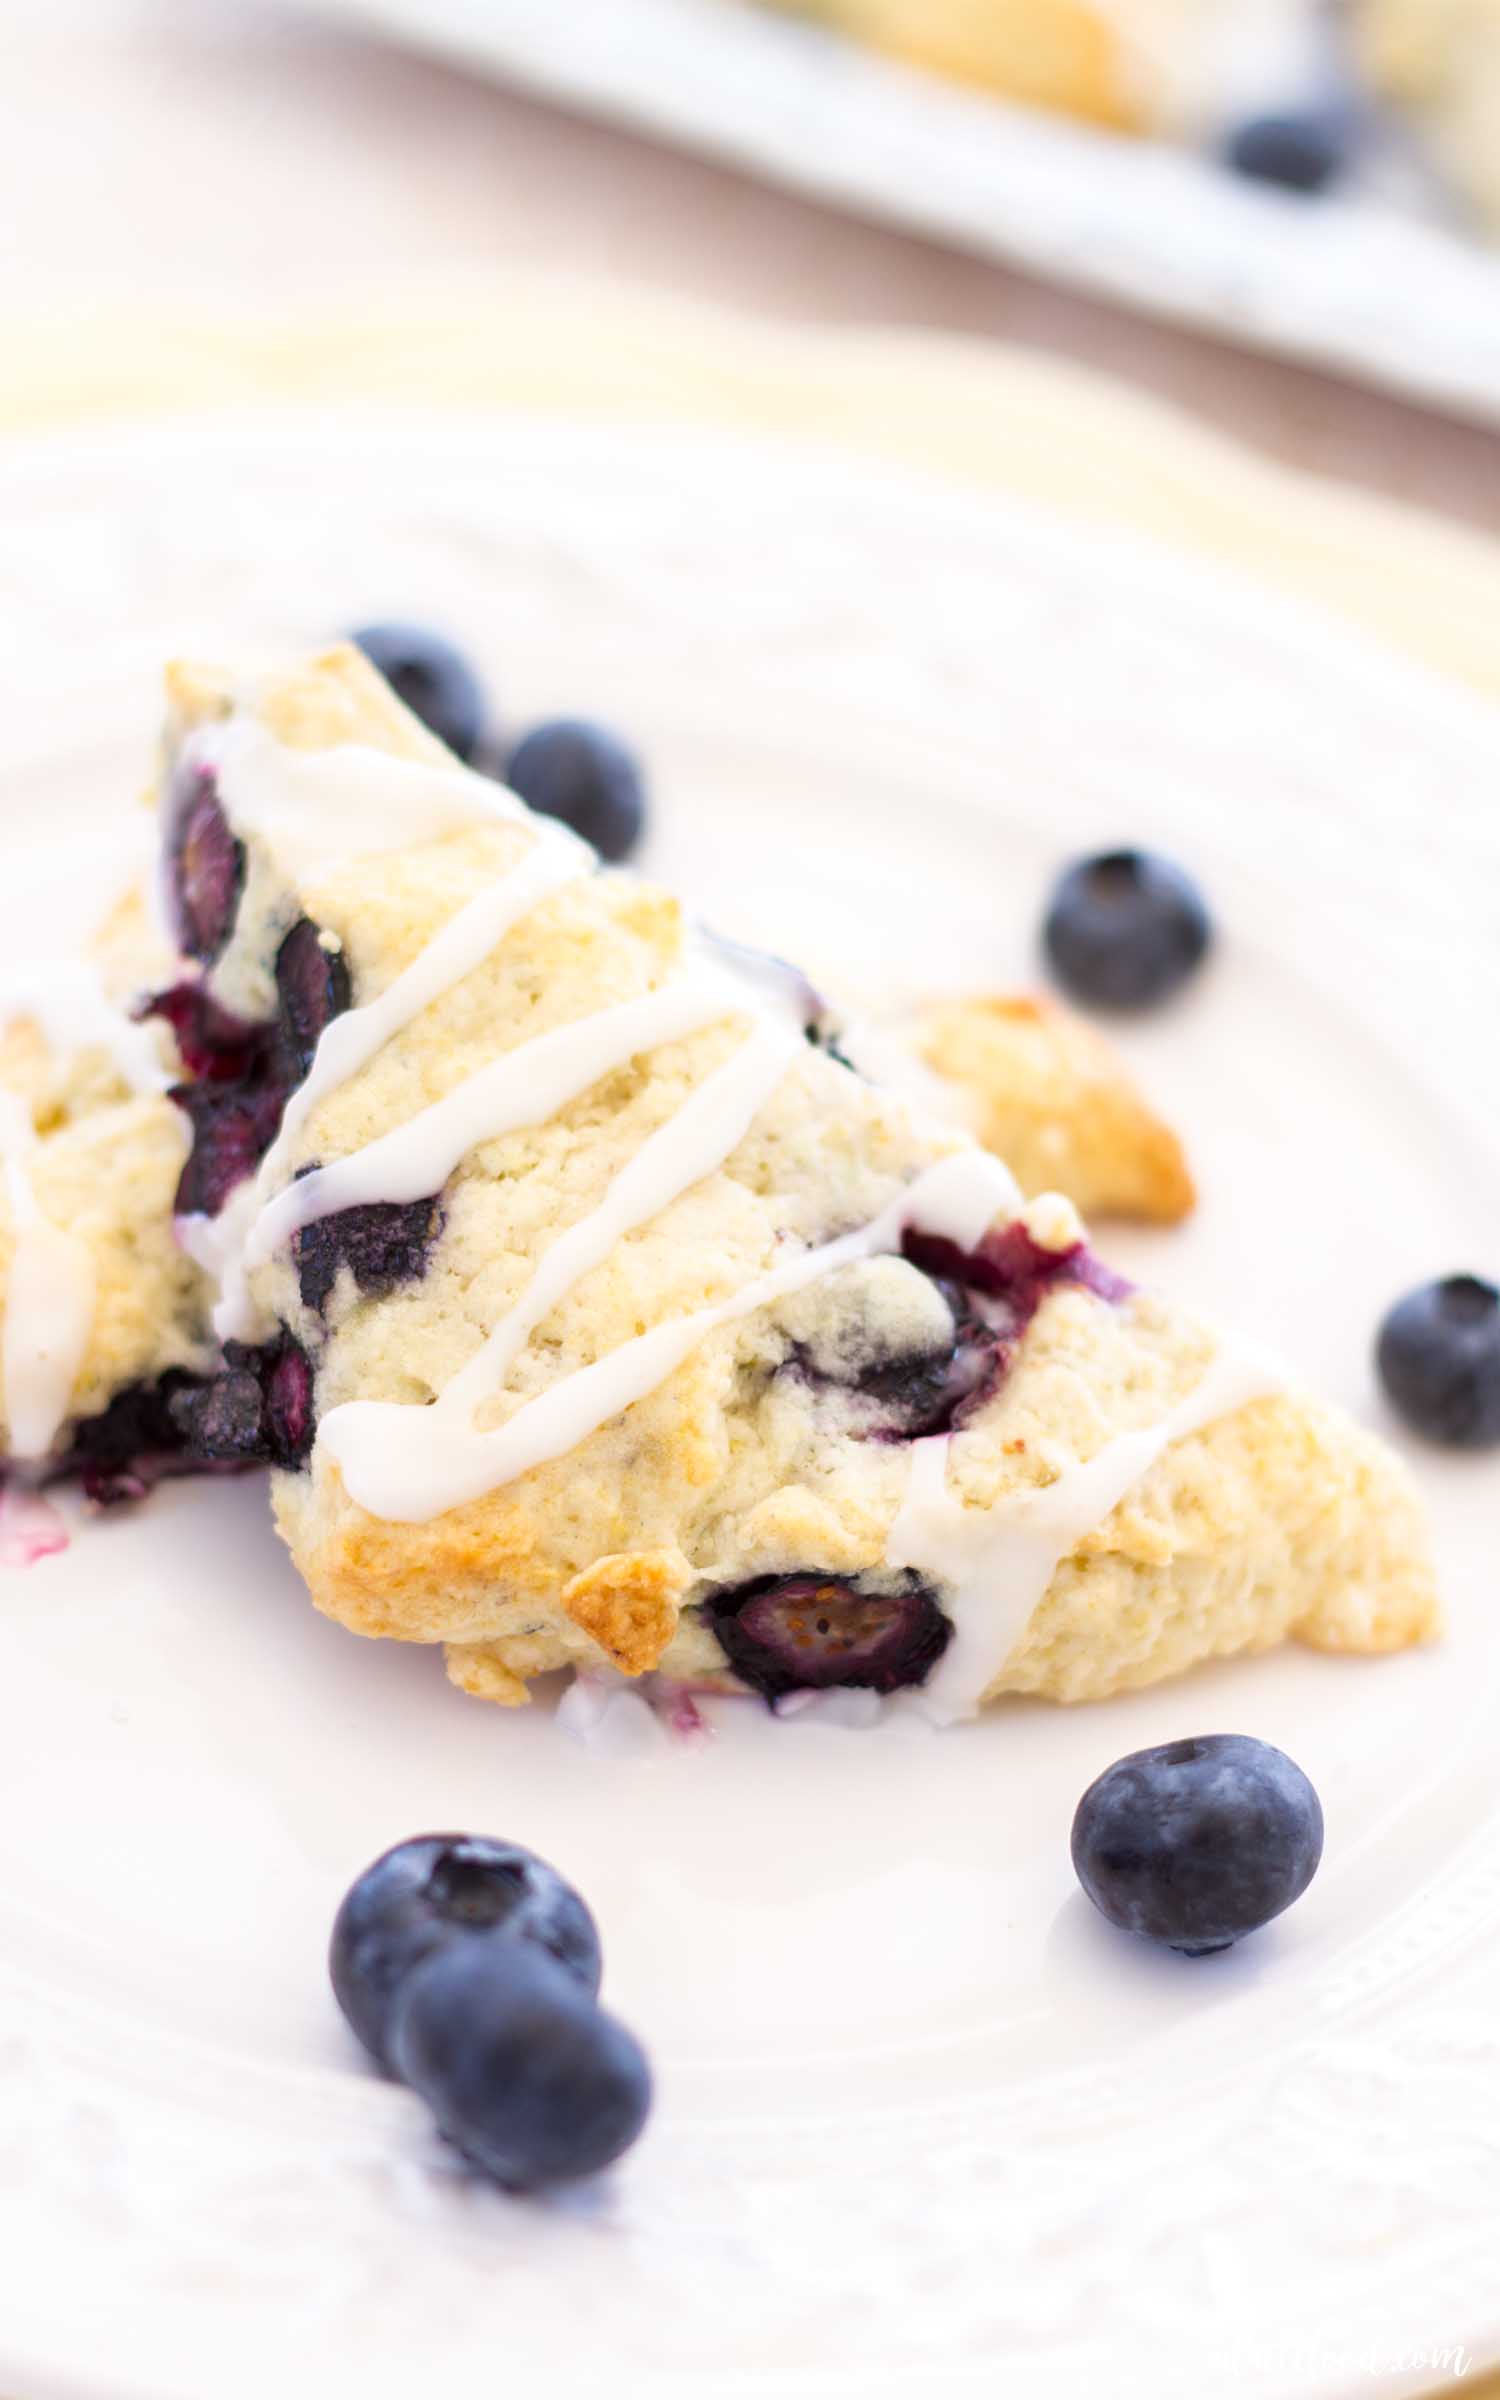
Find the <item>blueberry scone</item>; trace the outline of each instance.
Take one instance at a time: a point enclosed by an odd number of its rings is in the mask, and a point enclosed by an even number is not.
[[[1225,38],[1243,33],[1244,0],[765,0],[783,14],[808,19],[910,65],[993,94],[1123,131],[1175,130],[1202,117]],[[1305,7],[1308,0],[1256,0],[1257,12]]]
[[[923,1096],[939,1114],[954,1114],[1010,1167],[1024,1195],[1061,1191],[1087,1217],[1117,1217],[1158,1224],[1178,1223],[1194,1209],[1196,1193],[1180,1139],[1142,1095],[1111,1043],[1080,1018],[1041,993],[1010,992],[961,995],[916,1003],[863,1041],[843,1042],[858,1064],[886,1065],[894,1082],[904,1082],[908,1059],[927,1081]]]
[[[1363,65],[1374,88],[1406,114],[1430,144],[1434,157],[1455,188],[1489,226],[1500,231],[1500,0],[1355,0],[1352,17]]]
[[[573,835],[446,755],[353,649],[264,680],[174,669],[161,803],[166,899],[203,1015],[257,1031],[235,1071],[204,1087],[184,1183],[186,1241],[218,1275],[226,1370],[200,1413],[203,1445],[272,1455],[275,1518],[318,1607],[360,1633],[443,1645],[461,1686],[512,1703],[545,1671],[599,1665],[777,1696],[832,1685],[916,1691],[934,1716],[960,1718],[1001,1693],[1093,1697],[1292,1636],[1329,1648],[1388,1651],[1431,1635],[1437,1614],[1422,1521],[1402,1471],[1378,1444],[1200,1325],[1105,1270],[1063,1199],[1024,1201],[998,1159],[844,1065],[805,1006],[806,987],[700,935],[668,892],[599,864]]]
[[[172,1209],[189,1148],[188,1122],[168,1094],[183,1066],[167,1026],[133,1021],[122,1004],[125,993],[162,972],[139,910],[127,905],[106,926],[94,956],[19,977],[0,993],[0,1450],[5,1474],[37,1482],[75,1474],[96,1502],[134,1497],[160,1474],[186,1462],[173,1403],[198,1389],[211,1357],[211,1286],[175,1238]]]

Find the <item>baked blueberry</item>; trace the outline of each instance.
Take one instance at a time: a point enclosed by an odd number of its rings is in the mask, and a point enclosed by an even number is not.
[[[1044,944],[1053,973],[1072,997],[1085,1005],[1134,1010],[1158,1004],[1178,990],[1200,965],[1211,943],[1211,922],[1200,892],[1189,876],[1172,861],[1142,850],[1122,849],[1079,860],[1065,871],[1054,890],[1044,922]]]
[[[590,2175],[611,2163],[638,2137],[649,2111],[652,2093],[649,2065],[637,2040],[619,2022],[601,2010],[576,1978],[538,1948],[494,1932],[439,1948],[410,1973],[397,1993],[390,2026],[391,2059],[397,2073],[428,2103],[440,2129],[471,2163],[510,2190],[525,2191]]]
[[[643,775],[633,752],[610,730],[583,719],[560,719],[540,725],[524,737],[511,754],[507,774],[509,785],[536,811],[562,820],[609,862],[620,861],[635,848],[643,833],[646,805]]]
[[[352,1885],[337,1912],[328,1963],[335,1996],[353,2031],[381,2064],[389,2065],[390,2018],[396,1991],[423,1961],[445,1945],[500,1931],[512,1945],[539,1949],[566,1972],[567,1979],[590,2001],[599,1988],[602,1965],[597,1927],[582,1897],[547,1864],[520,1846],[461,1833],[410,1838],[382,1854]]]
[[[194,1140],[176,1190],[176,1214],[217,1216],[237,1186],[253,1174],[275,1138],[285,1105],[286,1087],[262,1059],[247,1074],[235,1082],[206,1082],[173,1088],[172,1098],[190,1119]]]
[[[245,851],[232,832],[218,799],[214,778],[208,770],[192,769],[182,790],[173,793],[173,829],[167,852],[167,890],[175,938],[184,954],[204,964],[212,964],[227,946],[237,913],[245,876]]]
[[[192,1456],[206,1463],[251,1464],[265,1457],[263,1433],[264,1398],[259,1378],[250,1366],[223,1371],[204,1387],[181,1395],[174,1412]]]
[[[292,925],[278,949],[275,972],[280,1026],[292,1075],[299,1079],[307,1074],[322,1033],[330,1022],[349,1008],[351,991],[348,967],[337,950],[326,947],[320,929],[305,916]]]
[[[200,983],[182,982],[148,997],[135,1012],[139,1019],[162,1018],[171,1028],[186,1070],[194,1079],[220,1081],[241,1080],[265,1049],[265,1031],[221,1008]]]
[[[263,1355],[260,1378],[263,1397],[265,1439],[271,1463],[289,1469],[300,1468],[310,1454],[315,1432],[313,1409],[313,1372],[306,1352],[288,1335],[273,1352]]]
[[[1072,1830],[1072,1859],[1079,1881],[1101,1914],[1121,1929],[1190,1956],[1223,1950],[1283,1912],[1307,1889],[1322,1856],[1323,1818],[1318,1796],[1302,1770],[1280,1750],[1254,1738],[1222,1735],[1171,1742],[1123,1757],[1095,1781],[1079,1804]]]
[[[1454,1447],[1481,1448],[1500,1443],[1500,1288],[1473,1275],[1458,1274],[1417,1289],[1398,1302],[1383,1322],[1377,1344],[1378,1370],[1387,1395],[1402,1418],[1418,1435]]]
[[[429,628],[393,621],[367,625],[353,632],[352,639],[421,722],[461,760],[471,762],[485,733],[489,712],[484,687],[464,655],[453,643]]]
[[[1232,128],[1223,144],[1226,162],[1237,174],[1300,194],[1317,194],[1328,188],[1349,166],[1355,144],[1356,122],[1350,111],[1329,107],[1312,107],[1255,115]]]
[[[707,1606],[713,1630],[736,1676],[769,1700],[795,1690],[858,1687],[884,1694],[922,1683],[951,1640],[953,1627],[928,1589],[912,1579],[895,1591],[874,1594],[831,1576],[801,1575],[762,1579],[713,1598]]]
[[[441,1224],[440,1201],[435,1197],[402,1203],[368,1202],[317,1220],[299,1231],[292,1246],[303,1304],[321,1313],[331,1293],[340,1267],[347,1264],[359,1290],[367,1296],[386,1292],[423,1275],[431,1245]]]

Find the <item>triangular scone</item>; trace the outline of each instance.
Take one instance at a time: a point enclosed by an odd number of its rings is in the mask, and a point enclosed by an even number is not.
[[[1044,995],[1013,993],[958,996],[917,1004],[890,1028],[886,1038],[901,1043],[955,1100],[963,1122],[1007,1163],[1025,1195],[1060,1190],[1088,1217],[1117,1217],[1155,1223],[1178,1223],[1195,1205],[1194,1185],[1179,1138],[1146,1101],[1111,1044],[1091,1026]]]
[[[1296,1635],[1337,1647],[1389,1649],[1430,1635],[1437,1615],[1421,1520],[1403,1472],[1371,1438],[1279,1386],[1267,1367],[1100,1268],[1064,1200],[1023,1203],[998,1161],[857,1075],[810,1039],[801,983],[713,946],[654,885],[599,869],[573,838],[446,757],[352,650],[261,683],[176,671],[163,805],[167,889],[215,1006],[281,1016],[248,1095],[226,1079],[200,1108],[195,1249],[220,1256],[236,1407],[263,1389],[278,1522],[319,1607],[362,1633],[447,1644],[465,1686],[510,1701],[544,1670],[601,1664],[780,1693],[837,1683],[917,1690],[935,1715],[960,1717],[1009,1687],[1080,1698]],[[255,1181],[237,1184],[244,1125],[265,1119],[268,1089],[288,1112]]]
[[[0,990],[0,1246],[0,1454],[6,1471],[36,1482],[77,1473],[95,1500],[131,1497],[166,1468],[181,1444],[170,1404],[211,1361],[210,1285],[173,1236],[173,1200],[189,1147],[188,1124],[167,1093],[182,1069],[167,1025],[132,1022],[114,996],[157,978],[167,960],[133,903],[114,913],[90,958],[22,972]]]

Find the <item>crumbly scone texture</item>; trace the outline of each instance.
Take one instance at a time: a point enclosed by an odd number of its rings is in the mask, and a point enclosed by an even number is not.
[[[449,1645],[450,1669],[467,1690],[515,1702],[532,1676],[571,1663],[712,1680],[726,1665],[698,1602],[759,1576],[824,1571],[881,1588],[886,1542],[907,1486],[909,1448],[880,1437],[870,1398],[807,1363],[908,1356],[947,1304],[914,1265],[868,1259],[705,1338],[658,1388],[555,1460],[426,1523],[387,1522],[356,1505],[321,1447],[304,1470],[275,1476],[276,1519],[319,1608],[361,1633]],[[1338,1419],[1292,1397],[1249,1409],[1167,1453],[1147,1481],[1066,1564],[995,1686],[1082,1698],[1293,1633],[1351,1648],[1389,1648],[1430,1634],[1436,1609],[1418,1513],[1396,1462]],[[378,1295],[360,1292],[346,1264],[319,1310],[305,1304],[290,1253],[255,1271],[253,1293],[267,1323],[290,1330],[315,1363],[317,1415],[348,1399],[426,1402],[468,1361],[559,1233],[597,1205],[617,1170],[747,1030],[729,1022],[633,1059],[548,1120],[479,1145],[450,1178],[422,1272]],[[648,1328],[731,1294],[772,1263],[868,1221],[938,1155],[964,1146],[809,1044],[726,1163],[625,1239],[543,1322],[480,1421],[501,1423],[528,1399]],[[680,961],[686,932],[677,902],[648,883],[603,871],[560,889],[509,933],[487,959],[312,1111],[286,1169],[343,1158],[526,1038],[657,986]],[[998,1510],[1124,1432],[1153,1424],[1193,1389],[1215,1351],[1214,1337],[1150,1296],[1113,1303],[1062,1284],[1041,1305],[1007,1378],[952,1445],[951,1483],[973,1509]],[[303,912],[341,944],[358,1006],[374,998],[463,903],[523,851],[527,829],[497,822],[342,866],[302,889],[252,847],[240,920],[212,979],[242,990],[265,972],[283,926]],[[342,649],[243,698],[285,743],[313,748],[354,738],[415,757],[435,748],[356,654]],[[173,674],[174,738],[233,705],[228,677],[183,669]]]
[[[27,1108],[38,1140],[26,1164],[27,1178],[43,1217],[87,1246],[94,1270],[95,1302],[91,1337],[70,1395],[69,1422],[99,1414],[119,1392],[175,1369],[207,1364],[210,1287],[174,1237],[173,1198],[189,1145],[185,1118],[164,1093],[134,1093],[106,1046],[87,1043],[73,1049],[56,1046],[37,1019],[23,1010],[0,1028],[0,1087]],[[158,979],[163,958],[137,897],[131,896],[105,921],[93,954],[109,996],[121,1001]],[[8,1303],[16,1237],[14,1196],[0,1178],[0,1323]],[[176,1056],[170,1034],[156,1028],[162,1066],[172,1072]],[[0,1382],[0,1452],[10,1439]]]
[[[1360,54],[1374,88],[1410,115],[1429,142],[1442,169],[1493,230],[1500,231],[1500,0],[1357,0],[1353,15]]]
[[[1180,1140],[1142,1095],[1112,1045],[1090,1025],[1045,996],[1027,993],[969,994],[916,1007],[903,1034],[924,1066],[959,1094],[977,1137],[1004,1160],[1027,1196],[1059,1190],[1088,1218],[1115,1217],[1172,1225],[1190,1213],[1197,1197]]]
[[[1141,132],[1175,120],[1175,96],[1184,80],[1177,57],[1185,49],[1195,49],[1236,0],[765,0],[779,12],[811,20],[902,61],[986,92],[1123,131]]]

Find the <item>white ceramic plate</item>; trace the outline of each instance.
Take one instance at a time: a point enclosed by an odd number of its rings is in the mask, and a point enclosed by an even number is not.
[[[817,27],[707,0],[390,0],[294,0],[309,11],[394,37],[579,108],[622,121],[854,210],[1154,312],[1490,419],[1500,418],[1500,263],[1399,151],[1379,156],[1356,190],[1314,202],[1248,184],[1184,149],[1116,137],[901,68]]]
[[[1443,1648],[1378,1664],[1288,1653],[1082,1712],[1014,1705],[942,1738],[894,1723],[857,1735],[721,1704],[714,1742],[611,1759],[575,1746],[542,1707],[507,1716],[459,1697],[429,1654],[358,1642],[314,1616],[278,1551],[256,1486],[178,1487],[0,1587],[0,2385],[12,2400],[213,2400],[511,2392],[883,2395],[988,2392],[1322,2395],[1433,2384],[1440,2351],[1500,2352],[1500,1798],[1495,1767],[1495,1465],[1423,1456],[1453,1623]],[[1243,1319],[1365,1416],[1371,1327],[1390,1296],[1430,1272],[1495,1262],[1500,716],[1289,606],[1163,554],[862,466],[684,435],[349,416],[75,436],[0,459],[4,938],[17,954],[76,926],[128,843],[165,649],[286,648],[395,608],[448,621],[484,660],[513,719],[584,705],[634,728],[657,773],[651,864],[681,877],[720,926],[876,983],[1024,972],[1047,874],[1077,844],[1130,835],[1170,845],[1207,879],[1225,939],[1199,991],[1129,1048],[1190,1135],[1206,1198],[1189,1231],[1114,1251]],[[602,2191],[522,2206],[459,2179],[408,2098],[363,2071],[323,1985],[322,1945],[343,1885],[386,1841],[440,1824],[512,1833],[574,1874],[604,1921],[610,1996],[658,2059],[661,2103],[647,2138]],[[1327,1863],[1304,1904],[1240,1953],[1194,1965],[1151,1958],[1092,1919],[1066,1861],[1071,1808],[1095,1771],[1142,1741],[1215,1728],[1258,1732],[1302,1759],[1325,1798]]]

